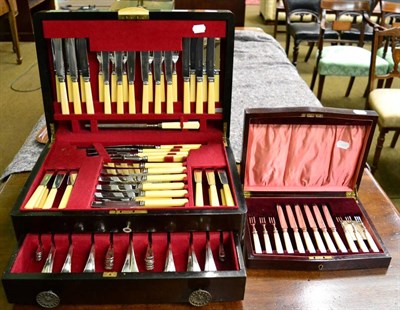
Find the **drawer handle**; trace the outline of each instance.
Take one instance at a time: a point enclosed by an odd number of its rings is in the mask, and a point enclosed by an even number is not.
[[[212,300],[212,296],[208,291],[200,289],[197,290],[192,292],[189,297],[189,303],[193,306],[200,307],[205,306]]]

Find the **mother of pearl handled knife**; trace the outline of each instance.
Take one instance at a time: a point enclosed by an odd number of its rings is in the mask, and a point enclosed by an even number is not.
[[[305,250],[299,233],[297,224],[292,210],[290,205],[286,205],[286,213],[287,213],[290,225],[294,232],[294,235],[297,249],[299,252],[300,253],[305,253]]]
[[[54,38],[56,39],[52,39],[52,46],[54,50],[55,69],[59,84],[59,93],[61,104],[61,114],[70,114],[69,107],[67,91],[66,85],[65,72],[64,64],[63,53],[62,39],[58,38]]]
[[[336,247],[335,247],[331,238],[329,234],[326,226],[319,209],[317,205],[315,203],[313,206],[313,210],[316,217],[319,228],[322,230],[323,234],[323,235],[328,246],[329,251],[332,253],[337,253]]]
[[[308,232],[300,206],[296,204],[295,207],[295,211],[298,223],[299,223],[299,226],[302,230],[304,239],[305,239],[306,244],[307,248],[310,253],[316,253],[316,251],[313,244]]]
[[[53,172],[49,172],[44,175],[44,176],[41,181],[41,182],[32,195],[26,204],[24,208],[26,209],[30,209],[37,208],[40,201],[44,193],[48,183],[53,175]]]
[[[312,214],[310,209],[308,205],[304,205],[304,207],[306,215],[309,225],[313,231],[314,232],[314,236],[316,240],[318,248],[319,249],[321,253],[327,253],[327,251],[321,237],[319,233],[318,228],[315,222]]]
[[[335,225],[328,208],[326,205],[322,205],[323,212],[325,216],[325,218],[327,222],[328,227],[330,228],[335,240],[337,245],[342,253],[346,253],[348,252],[346,247],[340,237],[336,229]]]
[[[281,228],[283,233],[284,241],[287,252],[291,254],[295,252],[294,251],[291,242],[288,232],[288,227],[286,221],[281,205],[277,205],[278,218],[279,218]]]

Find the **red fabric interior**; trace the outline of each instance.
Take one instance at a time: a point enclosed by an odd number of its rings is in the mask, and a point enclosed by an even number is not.
[[[28,234],[25,239],[19,251],[11,270],[12,273],[37,273],[41,272],[50,249],[51,243],[51,234],[43,234],[41,238],[44,249],[41,262],[35,261],[35,252],[37,248],[39,239],[37,234]],[[225,261],[221,262],[218,258],[218,252],[220,232],[210,232],[210,242],[216,266],[219,271],[230,270],[238,270],[239,266],[233,234],[230,232],[223,232],[223,242],[226,255]],[[72,234],[72,242],[74,247],[72,259],[72,273],[82,273],[90,251],[91,243],[91,234]],[[171,241],[174,260],[177,272],[186,272],[187,264],[190,234],[186,232],[171,233]],[[167,233],[152,233],[152,242],[154,254],[154,260],[155,264],[153,272],[163,272],[167,251]],[[114,271],[120,272],[123,266],[129,242],[129,234],[114,234],[113,238],[114,252]],[[105,272],[104,265],[105,254],[108,248],[110,239],[109,234],[95,234],[94,238],[95,242],[95,254],[96,272]],[[56,249],[55,258],[53,268],[53,273],[59,273],[61,269],[68,251],[69,243],[67,234],[56,234],[54,237]],[[148,233],[133,233],[133,243],[136,261],[140,272],[146,272],[144,260],[148,242]],[[193,243],[196,256],[202,270],[204,269],[205,259],[205,254],[206,232],[195,232],[193,235]]]
[[[298,125],[268,124],[250,124],[249,129],[244,186],[245,190],[250,191],[310,191],[314,192],[325,191],[352,191],[356,184],[360,163],[365,150],[365,143],[367,132],[365,126],[349,125],[328,125],[302,124]]]
[[[267,225],[266,226],[273,249],[275,250],[273,232],[273,227],[269,222],[269,217],[275,217],[276,226],[279,232],[282,243],[284,245],[281,226],[280,225],[276,206],[279,204],[285,209],[286,204],[291,205],[293,212],[295,212],[294,205],[299,204],[310,236],[317,251],[317,255],[321,255],[316,245],[316,241],[313,232],[309,225],[303,207],[306,203],[311,209],[314,204],[318,205],[331,238],[336,245],[335,240],[324,216],[321,206],[323,204],[327,205],[335,225],[336,229],[345,245],[347,246],[346,238],[341,225],[336,218],[344,219],[349,216],[354,220],[354,216],[360,216],[362,221],[374,240],[382,254],[383,250],[380,246],[380,242],[372,229],[367,219],[361,210],[355,199],[351,198],[330,198],[324,197],[318,198],[314,197],[310,198],[300,197],[263,197],[255,198],[246,199],[248,210],[247,217],[255,217],[256,221],[256,227],[262,246],[264,254],[256,254],[253,248],[253,255],[283,257],[306,256],[310,256],[309,252],[302,254],[296,250],[294,254],[279,254],[276,253],[270,254],[265,253],[263,237],[263,228],[259,221],[259,217],[265,217]],[[288,231],[292,244],[295,249],[295,241],[293,231],[290,227],[288,217],[285,211],[284,212],[287,224],[289,227]],[[330,255],[356,255],[350,251],[347,253],[340,253],[338,250],[338,254],[328,253]],[[304,247],[306,248],[305,242],[300,227],[299,229]],[[367,255],[374,252],[364,253],[360,250],[357,254],[362,255]],[[249,244],[253,244],[251,240],[251,234],[247,234]],[[251,233],[252,227],[247,221],[248,228]],[[322,239],[322,231],[318,229]],[[314,217],[316,224],[317,222],[315,215]]]

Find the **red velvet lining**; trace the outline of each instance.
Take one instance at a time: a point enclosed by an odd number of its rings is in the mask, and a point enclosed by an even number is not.
[[[22,244],[11,270],[12,273],[37,273],[41,272],[50,248],[51,242],[51,237],[48,233],[41,236],[42,243],[44,247],[44,251],[40,262],[35,261],[35,254],[38,244],[38,234],[28,234]],[[231,270],[239,270],[239,266],[233,234],[230,232],[223,232],[223,242],[226,255],[225,261],[221,262],[218,258],[218,252],[220,232],[210,232],[210,242],[216,266],[218,271]],[[72,242],[74,246],[72,261],[72,273],[82,273],[90,250],[91,244],[91,234],[72,234]],[[188,255],[188,251],[190,234],[186,232],[171,233],[171,241],[174,260],[177,272],[182,272],[186,271]],[[153,272],[163,272],[167,250],[167,233],[152,233],[152,238],[155,264]],[[129,239],[129,234],[114,234],[113,240],[115,254],[113,271],[121,271],[126,255]],[[136,261],[140,272],[146,272],[144,259],[148,242],[148,233],[133,233],[133,243]],[[59,273],[66,257],[69,245],[67,234],[56,234],[54,238],[56,247],[56,251],[53,269],[54,273]],[[96,272],[104,272],[104,262],[105,254],[108,248],[110,239],[109,234],[95,234],[95,251]],[[204,270],[205,258],[205,250],[206,236],[205,232],[193,232],[193,243],[197,259],[202,270]]]
[[[245,190],[250,191],[350,191],[355,187],[361,160],[365,150],[366,130],[365,126],[319,125],[250,124],[249,128],[244,186]]]
[[[252,243],[253,252],[252,254],[256,256],[281,257],[306,256],[315,255],[341,256],[356,255],[370,255],[374,252],[364,253],[360,249],[358,253],[354,253],[349,250],[348,253],[329,253],[322,254],[318,249],[313,232],[308,223],[303,205],[307,204],[311,210],[314,204],[318,205],[331,238],[335,244],[336,248],[338,248],[331,230],[328,225],[321,207],[323,204],[327,205],[335,225],[336,229],[339,234],[341,239],[348,248],[348,246],[344,232],[340,223],[337,218],[344,220],[349,215],[353,221],[355,216],[360,216],[362,221],[374,240],[380,252],[383,253],[379,240],[372,229],[367,219],[354,199],[350,198],[330,198],[324,197],[318,198],[290,197],[264,197],[256,198],[254,197],[246,199],[248,210],[247,217],[255,217],[256,223],[256,227],[262,246],[263,254],[255,254],[250,235],[248,242]],[[295,204],[299,204],[307,227],[307,230],[312,240],[317,253],[312,255],[307,251],[303,255],[296,250],[296,245],[292,229],[287,215],[285,209],[286,204],[291,205],[293,213]],[[279,203],[283,208],[288,228],[289,235],[293,246],[295,250],[295,254],[288,254],[285,249],[285,254],[277,254],[274,245],[273,227],[269,222],[269,217],[274,217],[280,235],[281,241],[284,247],[284,241],[276,207]],[[263,228],[259,221],[259,217],[265,217],[267,225],[266,226],[272,246],[274,250],[273,254],[266,254],[265,249],[263,235]],[[300,227],[299,230],[303,244],[306,250],[306,244]],[[248,228],[251,233],[252,226],[247,222]],[[318,229],[322,239],[324,240],[321,229]],[[312,210],[316,224],[317,221]],[[296,221],[298,226],[298,221],[295,214]],[[325,247],[328,248],[325,241]],[[369,244],[364,240],[367,246]]]

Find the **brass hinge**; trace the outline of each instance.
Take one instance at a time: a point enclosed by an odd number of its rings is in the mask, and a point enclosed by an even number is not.
[[[246,199],[251,197],[251,192],[248,191],[244,191],[244,196]]]
[[[228,126],[227,122],[223,122],[223,141],[225,148],[227,145],[227,126]]]
[[[149,11],[146,9],[142,7],[127,7],[119,10],[118,11],[118,19],[121,20],[148,20],[149,18]]]
[[[349,198],[356,198],[357,196],[356,192],[354,191],[350,191],[352,192],[346,192],[346,197]]]
[[[103,277],[106,278],[116,278],[118,276],[118,272],[103,272]]]
[[[302,112],[301,117],[314,118],[322,118],[324,117],[323,114],[319,113],[303,113]]]

